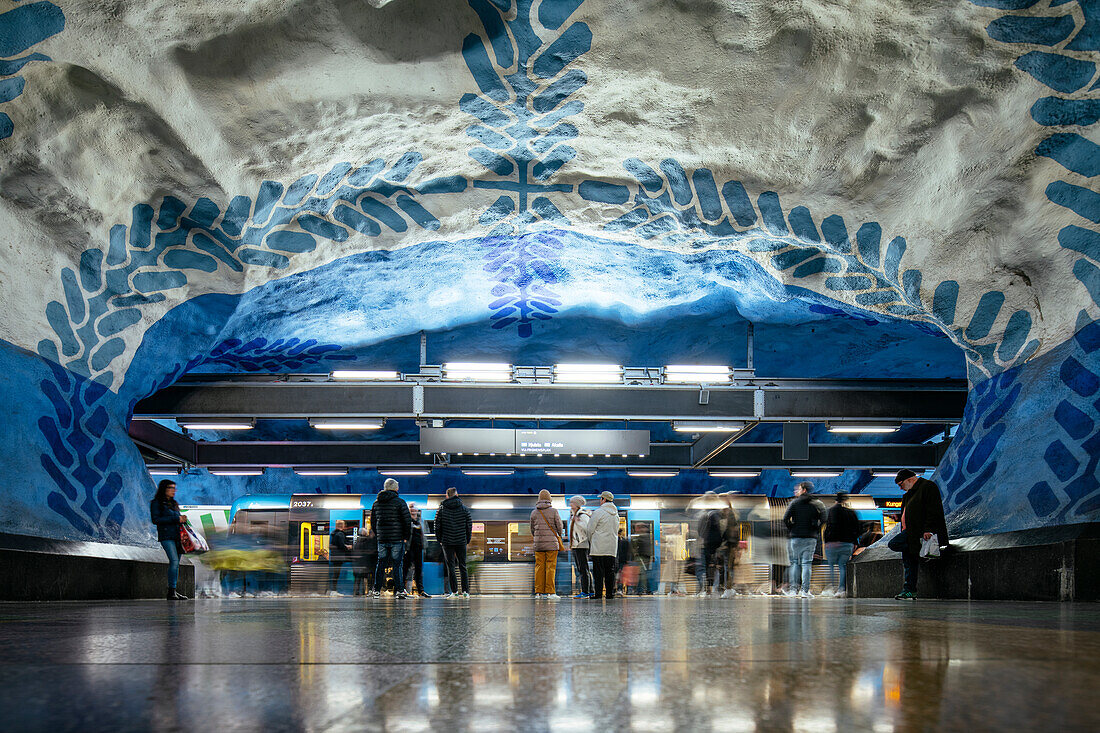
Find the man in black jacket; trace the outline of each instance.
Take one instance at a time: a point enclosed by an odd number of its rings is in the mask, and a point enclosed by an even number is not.
[[[458,496],[456,487],[447,488],[446,496],[438,508],[435,521],[435,532],[443,550],[446,569],[445,588],[449,596],[457,596],[459,592],[455,578],[456,566],[461,579],[461,593],[468,598],[469,592],[469,582],[466,563],[466,547],[472,539],[472,520],[470,512]]]
[[[343,520],[337,520],[334,529],[329,538],[329,556],[330,572],[329,589],[330,593],[338,593],[338,586],[344,563],[351,562],[352,558],[352,545],[348,540],[345,530],[347,526]]]
[[[836,496],[836,502],[828,511],[824,533],[824,555],[831,574],[831,581],[834,586],[831,592],[839,597],[846,597],[847,565],[852,556],[861,533],[861,527],[856,513],[847,505],[848,493],[838,492]],[[836,573],[836,568],[839,568],[839,578]]]
[[[408,506],[412,520],[411,533],[406,548],[403,563],[403,578],[410,584],[415,582],[417,590],[416,595],[425,598],[432,597],[424,590],[423,579],[423,566],[424,536],[420,512],[413,503],[409,501]]]
[[[938,486],[933,482],[923,478],[918,478],[914,472],[908,469],[903,469],[896,474],[895,482],[905,493],[902,499],[901,514],[901,531],[889,540],[887,547],[902,554],[903,570],[903,589],[895,598],[899,600],[915,600],[919,566],[921,542],[936,536],[940,546],[946,546],[949,541],[941,495]]]
[[[696,566],[696,575],[699,586],[699,596],[705,596],[710,592],[715,580],[717,553],[723,539],[723,535],[721,527],[721,517],[717,509],[705,509],[697,525],[698,542],[700,548]],[[707,491],[703,498],[711,498],[716,496],[713,491]]]
[[[796,485],[794,499],[786,510],[783,521],[790,534],[789,545],[790,566],[789,573],[789,595],[800,595],[806,598],[812,597],[810,586],[813,557],[816,549],[818,532],[825,519],[824,506],[812,496],[813,484],[807,480]]]
[[[403,579],[403,560],[405,543],[411,535],[412,521],[408,506],[398,495],[398,485],[396,480],[387,478],[372,507],[370,518],[378,543],[378,564],[376,568],[372,597],[378,597],[385,579],[385,572],[387,565],[392,565],[395,593],[398,598],[406,598]]]

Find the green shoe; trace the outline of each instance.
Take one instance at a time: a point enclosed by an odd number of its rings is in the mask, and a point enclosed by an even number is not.
[[[916,596],[912,591],[904,590],[895,596],[895,600],[915,600]]]

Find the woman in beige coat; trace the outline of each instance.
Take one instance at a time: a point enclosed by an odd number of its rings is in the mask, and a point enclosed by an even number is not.
[[[550,493],[543,489],[539,494],[535,509],[531,512],[530,527],[533,538],[533,548],[535,552],[535,597],[556,600],[560,598],[555,591],[555,577],[558,552],[563,548],[561,537],[563,530],[563,524],[559,514],[552,506]]]

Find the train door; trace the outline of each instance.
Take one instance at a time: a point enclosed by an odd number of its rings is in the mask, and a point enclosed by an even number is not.
[[[630,510],[629,515],[629,527],[628,538],[632,546],[634,563],[637,567],[637,577],[635,583],[636,592],[640,594],[655,592],[659,570],[659,512],[655,510]]]

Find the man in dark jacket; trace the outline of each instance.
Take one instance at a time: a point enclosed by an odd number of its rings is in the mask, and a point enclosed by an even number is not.
[[[447,488],[445,499],[441,502],[436,514],[435,525],[436,536],[442,546],[446,570],[445,589],[450,596],[457,596],[459,592],[455,579],[456,567],[461,579],[461,593],[468,598],[469,592],[469,582],[466,561],[466,547],[472,539],[472,520],[470,512],[458,496],[456,487]]]
[[[654,551],[654,545],[649,523],[640,523],[638,527],[638,532],[632,540],[634,555],[639,565],[639,572],[637,588],[637,595],[647,595],[651,594],[649,583],[649,572],[653,565]]]
[[[836,496],[836,502],[828,511],[824,533],[824,552],[826,563],[830,567],[831,579],[834,586],[831,592],[839,597],[846,597],[846,585],[847,565],[852,556],[861,533],[861,528],[857,515],[847,504],[848,493],[838,492]],[[839,577],[835,574],[838,567]]]
[[[717,509],[709,509],[704,511],[697,526],[698,542],[701,553],[697,559],[696,574],[699,585],[699,595],[704,596],[709,592],[714,584],[717,557],[717,553],[723,539],[723,535],[721,527],[721,517]],[[707,492],[712,498],[715,492]]]
[[[889,548],[902,554],[903,570],[903,589],[895,598],[899,600],[915,600],[919,566],[921,542],[936,536],[940,546],[945,546],[949,541],[941,495],[938,486],[933,482],[923,478],[918,478],[914,472],[908,469],[903,469],[896,474],[895,483],[905,491],[901,508],[901,531],[888,541]]]
[[[329,553],[330,575],[329,589],[330,593],[338,593],[339,580],[345,563],[352,561],[352,545],[349,541],[345,532],[346,526],[344,520],[337,520],[334,529],[329,538]]]
[[[807,480],[796,485],[795,497],[784,514],[783,521],[789,532],[789,552],[790,562],[788,595],[799,595],[806,598],[812,597],[810,586],[813,557],[816,549],[818,532],[825,520],[824,506],[812,496],[813,484]]]
[[[412,520],[411,533],[406,548],[403,562],[404,568],[404,579],[411,584],[415,582],[417,595],[424,598],[432,597],[424,590],[423,579],[423,567],[424,535],[420,512],[413,503],[409,501],[408,506]]]
[[[617,585],[621,595],[626,595],[627,589],[623,579],[623,571],[632,560],[633,550],[630,542],[625,535],[625,530],[620,529],[618,534],[616,560],[616,571]]]
[[[412,521],[408,506],[398,495],[398,482],[389,477],[384,483],[384,488],[377,496],[371,510],[371,526],[375,532],[378,543],[378,562],[375,573],[373,597],[378,597],[385,579],[386,566],[391,566],[394,578],[395,595],[399,598],[406,598],[403,579],[403,560],[405,543],[411,535]]]

